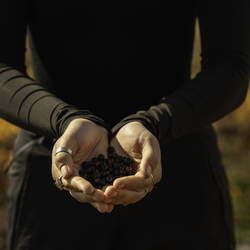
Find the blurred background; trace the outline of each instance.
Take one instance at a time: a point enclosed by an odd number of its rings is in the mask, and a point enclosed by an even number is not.
[[[226,171],[229,180],[230,190],[232,200],[234,209],[234,218],[235,232],[237,243],[239,244],[238,249],[243,250],[249,250],[250,240],[250,124],[250,90],[243,105],[233,112],[215,123],[214,126],[218,134],[218,141]],[[0,120],[0,250],[5,250],[7,207],[8,175],[4,175],[3,170],[11,160],[13,143],[18,133],[19,128],[1,119]],[[192,71],[192,78],[200,71],[200,38],[198,29],[198,25],[196,25],[195,46],[194,44]],[[27,73],[32,77],[32,69],[30,64],[29,51],[27,50],[26,55]]]

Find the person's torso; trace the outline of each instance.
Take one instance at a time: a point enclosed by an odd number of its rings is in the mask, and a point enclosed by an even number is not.
[[[148,109],[151,105],[156,104],[163,97],[172,93],[190,78],[190,65],[192,53],[195,17],[195,11],[193,2],[188,0],[148,1],[141,3],[135,0],[131,3],[122,1],[114,3],[102,2],[95,3],[90,1],[79,4],[77,1],[69,1],[48,0],[44,1],[32,0],[30,4],[30,19],[29,23],[30,37],[30,44],[33,58],[35,78],[39,83],[47,85],[55,94],[68,103],[76,105],[80,109],[87,109],[101,117],[110,125],[114,124],[126,116],[142,109]]]

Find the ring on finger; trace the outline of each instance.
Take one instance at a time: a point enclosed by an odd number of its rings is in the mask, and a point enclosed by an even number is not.
[[[125,206],[129,205],[129,203],[124,203],[121,205]]]
[[[60,175],[60,176],[57,180],[57,177],[55,181],[55,185],[58,189],[62,190],[64,186],[63,187],[62,179],[62,175]]]
[[[152,181],[151,186],[153,183],[153,187],[156,183],[154,180],[154,178],[153,174],[150,174],[150,175],[152,179]]]
[[[147,195],[148,191],[146,188],[145,191],[143,198]]]
[[[70,154],[72,157],[72,150],[69,148],[65,147],[61,147],[57,149],[55,153],[55,157],[58,153],[63,152]]]

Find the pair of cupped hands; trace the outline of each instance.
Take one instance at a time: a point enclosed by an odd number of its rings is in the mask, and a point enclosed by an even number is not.
[[[70,193],[77,201],[84,203],[89,203],[101,213],[112,211],[115,205],[131,203],[135,203],[141,200],[147,192],[151,192],[153,188],[153,177],[155,182],[160,182],[162,174],[160,146],[155,136],[151,133],[139,122],[130,122],[122,127],[110,141],[108,131],[103,127],[87,119],[76,119],[71,122],[62,136],[57,141],[54,146],[52,154],[52,175],[54,179],[58,179],[62,175],[62,182],[64,189]],[[96,189],[92,186],[90,182],[79,176],[80,165],[85,161],[91,161],[92,158],[102,154],[107,158],[107,148],[110,146],[114,147],[116,154],[129,157],[138,163],[138,172],[134,175],[119,178],[114,181],[112,185],[105,186],[102,190]],[[56,150],[61,147],[69,147],[72,151],[72,155],[62,152],[55,155]]]

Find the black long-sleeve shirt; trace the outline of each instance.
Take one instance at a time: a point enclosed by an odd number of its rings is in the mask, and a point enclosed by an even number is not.
[[[162,143],[198,130],[224,116],[240,105],[244,100],[248,86],[250,62],[250,0],[193,0],[128,2],[120,1],[114,3],[89,1],[81,2],[61,0],[0,0],[0,116],[16,125],[39,134],[57,138],[61,136],[71,120],[80,117],[92,120],[104,126],[112,127],[114,132],[129,121],[141,121]],[[194,79],[190,80],[190,67],[192,54],[195,18],[199,19],[202,47],[202,70]],[[27,27],[28,31],[34,71],[34,80],[26,75],[24,63],[25,41]]]

